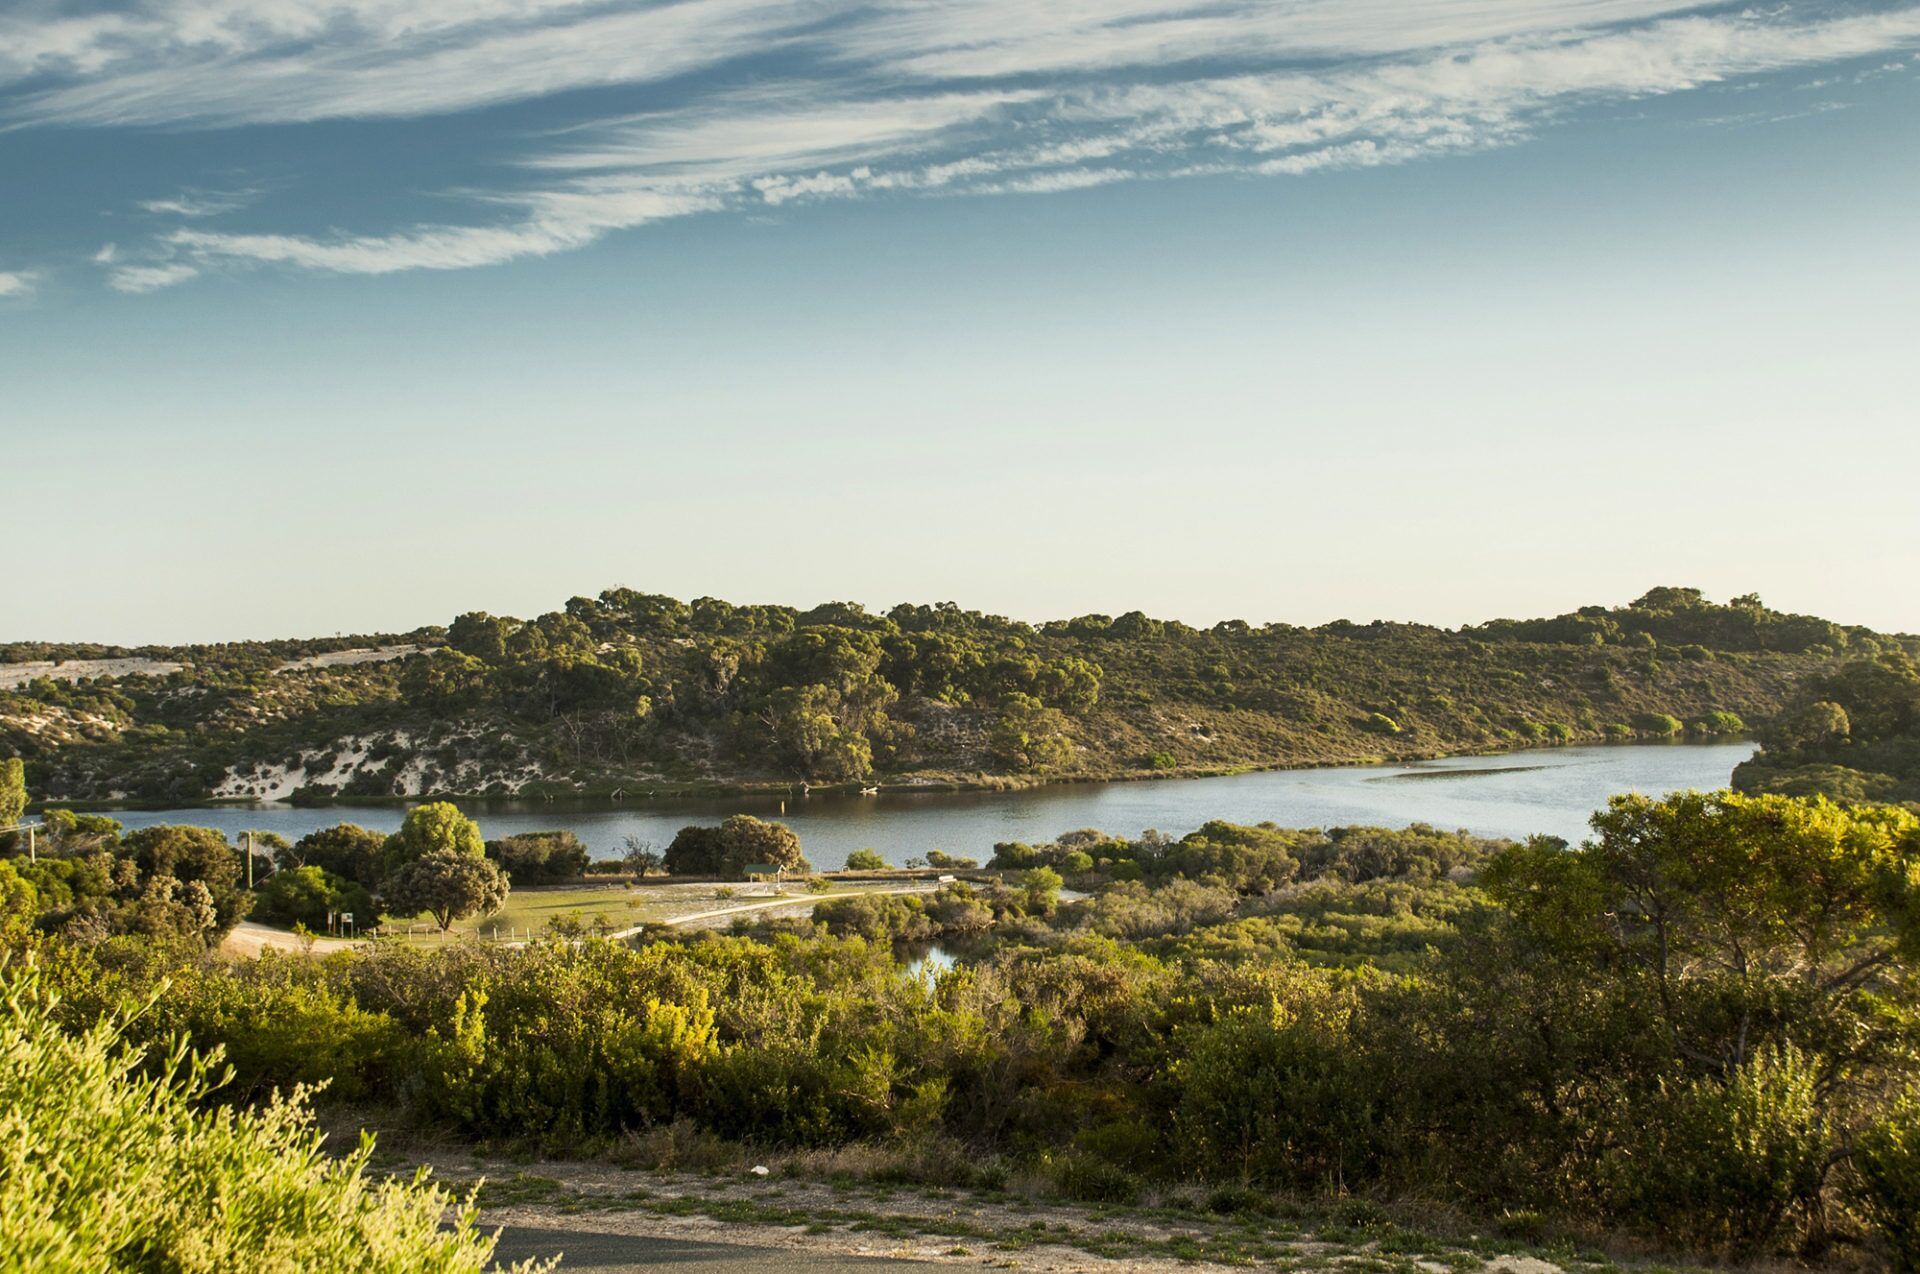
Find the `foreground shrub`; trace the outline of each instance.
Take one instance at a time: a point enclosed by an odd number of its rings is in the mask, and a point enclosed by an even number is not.
[[[1855,1139],[1851,1159],[1853,1175],[1846,1191],[1850,1202],[1887,1242],[1895,1268],[1905,1271],[1920,1270],[1920,1088],[1914,1088],[1893,1103],[1882,1118],[1862,1130]]]
[[[493,977],[479,980],[459,994],[449,1025],[429,1029],[422,1051],[420,1096],[425,1110],[463,1130],[480,1135],[534,1136],[556,1144],[671,1120],[691,1076],[715,1051],[714,1016],[702,989],[689,993],[683,1005],[646,994],[642,964],[623,949],[597,943],[579,951],[564,943],[532,947]]]
[[[0,1215],[6,1217],[0,1271],[161,1270],[190,1274],[243,1270],[268,1274],[347,1269],[444,1274],[488,1269],[494,1242],[474,1231],[472,1210],[462,1209],[449,1229],[440,1225],[451,1198],[420,1178],[376,1184],[364,1176],[373,1141],[341,1160],[328,1159],[298,1097],[249,1113],[200,1105],[217,1084],[209,1067],[218,1060],[175,1049],[160,1059],[123,1043],[120,1022],[110,1018],[75,1036],[61,1032],[35,970],[15,969],[0,979]]]
[[[1703,1250],[1740,1258],[1761,1251],[1774,1241],[1790,1211],[1813,1201],[1821,1189],[1830,1149],[1829,1132],[1816,1107],[1816,1073],[1808,1059],[1791,1045],[1763,1050],[1723,1082],[1709,1079],[1665,1087],[1650,1107],[1646,1130],[1622,1171],[1626,1217],[1660,1236]]]
[[[1350,1033],[1356,998],[1325,979],[1302,971],[1274,993],[1269,1005],[1230,1009],[1200,1033],[1188,1057],[1176,1064],[1171,1077],[1182,1094],[1175,1112],[1175,1135],[1188,1165],[1207,1178],[1338,1191],[1373,1174],[1380,1146],[1379,1112]]]

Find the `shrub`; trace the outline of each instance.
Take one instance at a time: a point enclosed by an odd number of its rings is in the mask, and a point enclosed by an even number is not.
[[[365,1268],[404,1274],[488,1270],[494,1241],[475,1231],[472,1209],[459,1210],[451,1227],[440,1224],[451,1198],[423,1180],[372,1182],[364,1172],[374,1146],[370,1137],[344,1159],[327,1156],[299,1098],[244,1112],[206,1107],[219,1055],[194,1056],[179,1048],[153,1059],[124,1042],[120,1017],[110,1017],[75,1035],[63,1032],[35,971],[15,969],[0,984],[0,1143],[12,1148],[0,1165],[0,1214],[6,1217],[7,1240],[0,1248],[0,1271],[163,1269],[195,1274],[234,1270],[302,1271]]]
[[[1828,1130],[1816,1107],[1816,1068],[1796,1049],[1789,1045],[1763,1050],[1724,1081],[1712,1078],[1665,1085],[1650,1103],[1633,1153],[1616,1164],[1626,1217],[1659,1235],[1697,1248],[1739,1258],[1761,1252],[1775,1237],[1789,1211],[1812,1200],[1820,1190],[1829,1152]]]
[[[716,1055],[714,1016],[703,990],[689,990],[685,1003],[666,1002],[644,984],[650,968],[642,958],[615,944],[592,941],[581,947],[560,943],[538,945],[458,995],[449,1021],[428,1030],[421,1067],[423,1104],[431,1112],[472,1134],[532,1136],[562,1145],[586,1135],[624,1131],[671,1120],[699,1069]]]
[[[1368,732],[1393,735],[1402,733],[1402,727],[1395,719],[1385,714],[1375,712],[1367,714],[1360,727]]]
[[[1884,1114],[1855,1137],[1850,1161],[1852,1172],[1846,1192],[1849,1201],[1887,1243],[1895,1268],[1904,1271],[1920,1270],[1920,1088],[1911,1088],[1889,1106]]]
[[[1322,976],[1295,970],[1263,1007],[1233,1008],[1200,1032],[1187,1057],[1174,1064],[1172,1078],[1181,1095],[1174,1116],[1174,1137],[1190,1166],[1204,1175],[1310,1189],[1357,1184],[1370,1176],[1377,1153],[1378,1116],[1349,1031],[1358,1001]]]
[[[1078,1202],[1129,1204],[1137,1199],[1140,1189],[1139,1179],[1125,1169],[1103,1158],[1084,1153],[1074,1153],[1062,1157],[1054,1166],[1053,1179],[1056,1190],[1064,1197]]]
[[[1682,723],[1676,718],[1668,714],[1648,712],[1637,715],[1633,723],[1640,734],[1658,737],[1669,737],[1679,734],[1682,729]]]
[[[866,871],[887,870],[888,864],[874,849],[862,848],[854,851],[848,855],[845,866],[847,870]]]

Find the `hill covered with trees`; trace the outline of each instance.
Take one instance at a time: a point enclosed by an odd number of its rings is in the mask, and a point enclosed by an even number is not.
[[[1920,668],[1906,653],[1890,652],[1876,659],[1853,661],[1809,679],[1794,700],[1759,732],[1763,750],[1736,771],[1735,785],[1747,791],[1828,796],[1847,802],[1894,802],[1920,807]]]
[[[1656,588],[1630,605],[1448,630],[1416,624],[1335,622],[1316,628],[1226,621],[1205,630],[1136,613],[1031,624],[943,605],[900,605],[880,615],[850,602],[797,608],[674,599],[617,588],[528,620],[475,612],[405,635],[142,649],[33,643],[0,646],[0,754],[23,757],[33,789],[52,800],[196,801],[210,799],[610,793],[763,783],[1016,783],[1416,757],[1529,745],[1738,732],[1805,700],[1807,687],[1920,653],[1920,641],[1768,609],[1753,595],[1716,605],[1691,588]]]

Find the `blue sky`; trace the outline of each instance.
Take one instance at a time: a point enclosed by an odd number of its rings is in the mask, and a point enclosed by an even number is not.
[[[1920,629],[1920,507],[1904,494],[1920,397],[1920,4],[1701,6],[1650,0],[1172,0],[618,4],[531,0],[26,4],[0,19],[0,421],[15,538],[0,636],[175,641],[409,627],[473,607],[528,614],[612,584],[747,600],[952,600],[1029,618],[1137,608],[1188,619],[1414,618],[1449,623],[1627,599],[1653,583],[1687,583],[1888,628]]]

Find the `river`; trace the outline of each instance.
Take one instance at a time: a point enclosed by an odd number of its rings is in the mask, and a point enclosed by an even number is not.
[[[1150,828],[1178,836],[1211,819],[1305,827],[1365,824],[1402,827],[1415,821],[1497,837],[1549,833],[1576,843],[1585,834],[1588,817],[1613,793],[1719,789],[1754,748],[1747,742],[1580,746],[1407,764],[1267,771],[1216,778],[1060,785],[1011,792],[888,792],[872,797],[832,795],[780,800],[771,797],[523,803],[488,801],[461,802],[490,838],[534,830],[572,829],[598,858],[619,857],[630,834],[663,848],[680,827],[743,812],[786,821],[798,832],[809,860],[822,869],[841,867],[850,851],[869,846],[895,865],[934,848],[984,861],[997,841],[1039,842],[1082,827],[1130,837]],[[302,809],[280,803],[114,813],[131,828],[167,822],[198,824],[233,834],[245,829],[270,830],[292,839],[340,821],[382,830],[397,828],[405,810],[391,805],[337,805]]]

